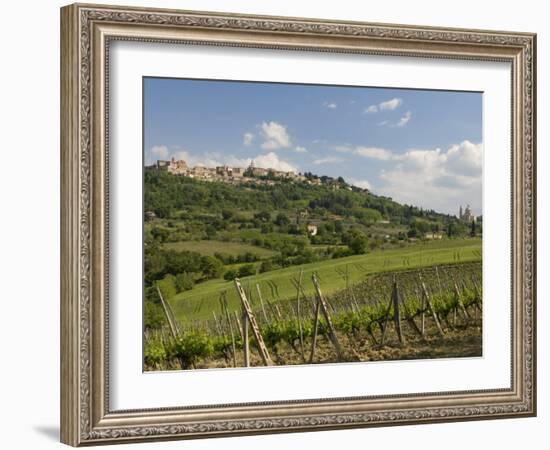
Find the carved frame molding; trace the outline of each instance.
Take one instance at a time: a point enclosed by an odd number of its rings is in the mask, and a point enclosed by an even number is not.
[[[61,159],[62,183],[61,372],[61,441],[74,446],[134,441],[320,430],[325,429],[529,416],[536,414],[536,338],[535,334],[536,218],[535,126],[536,38],[535,34],[377,24],[320,20],[75,4],[61,9]],[[108,238],[108,111],[107,107],[109,43],[114,40],[130,40],[294,50],[413,56],[418,57],[510,61],[512,68],[512,249],[512,387],[505,390],[410,394],[382,397],[295,401],[131,411],[110,411],[108,405]]]

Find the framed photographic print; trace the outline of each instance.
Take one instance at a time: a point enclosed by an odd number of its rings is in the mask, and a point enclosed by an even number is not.
[[[527,33],[439,28],[77,4],[61,9],[62,315],[61,439],[72,446],[129,442],[529,416],[536,414],[535,289],[535,145],[536,35]]]

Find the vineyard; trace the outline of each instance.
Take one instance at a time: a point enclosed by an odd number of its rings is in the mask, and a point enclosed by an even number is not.
[[[219,292],[217,307],[212,309],[210,318],[185,322],[178,320],[170,304],[156,288],[165,316],[165,327],[145,331],[144,354],[145,370],[193,369],[325,363],[447,357],[481,356],[482,298],[482,279],[481,262],[457,262],[410,269],[382,272],[355,281],[344,267],[337,272],[344,282],[344,288],[323,294],[323,273],[306,273],[298,267],[289,279],[294,289],[293,295],[278,296],[275,286],[268,297],[259,284],[242,285],[239,279],[234,280],[231,293],[226,289]],[[240,310],[227,307],[229,293],[240,300]]]

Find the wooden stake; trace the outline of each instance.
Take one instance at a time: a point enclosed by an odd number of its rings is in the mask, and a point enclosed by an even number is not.
[[[301,317],[300,302],[301,287],[302,283],[303,273],[303,267],[300,272],[300,276],[299,278],[297,291],[296,308],[297,319],[298,321],[299,333],[300,347],[303,361],[305,362],[305,355],[304,346],[303,333]]]
[[[242,311],[242,325],[243,347],[243,358],[245,367],[250,367],[250,354],[248,334],[248,320],[246,312],[243,306]]]
[[[309,361],[310,365],[313,362],[316,346],[318,330],[319,317],[320,309],[320,302],[316,296],[315,306],[313,331],[312,344]]]
[[[402,302],[404,308],[407,322],[408,322],[415,332],[421,336],[423,335],[423,333],[419,328],[414,320],[406,303],[406,300]]]
[[[220,298],[220,303],[221,301],[223,311],[224,311],[229,328],[231,337],[232,346],[233,366],[237,368],[236,351],[236,346],[233,328],[231,319],[228,310],[226,297],[224,291],[223,296],[223,301],[221,297]]]
[[[434,309],[430,300],[429,294],[420,274],[419,273],[419,278],[422,290],[422,292],[424,296],[430,312],[438,330],[441,336],[445,336],[436,313]]]
[[[175,340],[176,340],[178,336],[176,328],[174,323],[173,322],[169,312],[167,304],[162,295],[160,288],[157,286],[156,288],[162,304],[165,315],[167,319],[172,336]]]
[[[425,316],[426,304],[425,297],[419,295],[417,286],[415,286],[415,296],[417,300],[417,302],[420,297],[421,299],[421,335],[424,336],[425,332]]]
[[[216,315],[215,311],[212,311],[216,328],[219,335],[223,334],[222,333],[222,330],[220,324]]]
[[[239,318],[237,311],[233,311],[235,319],[237,326],[238,331],[242,341],[243,337],[242,330],[243,330],[242,326],[241,321]]]
[[[334,330],[330,316],[323,296],[318,282],[315,274],[313,274],[312,279],[317,295],[318,301],[321,307],[321,309],[329,330],[329,336],[336,350],[337,356],[340,361],[343,355],[342,349],[339,342]]]
[[[460,294],[456,281],[454,281],[454,288],[455,294],[457,298],[457,302],[460,308],[466,322],[470,321],[469,320],[469,316],[466,310]]]
[[[402,331],[401,325],[400,306],[399,308],[400,298],[397,283],[394,276],[392,293],[392,297],[394,312],[394,323],[396,330],[398,338],[401,344],[405,344],[405,340]]]
[[[270,357],[254,315],[239,279],[235,278],[235,286],[238,294],[241,300],[241,304],[243,309],[243,324],[246,316],[246,322],[251,324],[250,325],[254,336],[262,359],[266,366],[274,365]],[[243,335],[245,330],[248,328],[243,325]]]
[[[381,326],[382,331],[381,336],[381,345],[384,345],[385,341],[385,337],[387,328],[387,318]],[[393,302],[393,298],[394,297],[390,296],[390,300],[388,306],[386,310],[386,317],[390,314]]]
[[[270,322],[266,313],[262,296],[259,284],[256,284],[257,291],[260,302],[261,307],[265,321],[268,325]]]

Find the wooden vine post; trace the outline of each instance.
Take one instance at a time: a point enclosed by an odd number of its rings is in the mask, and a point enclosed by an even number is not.
[[[250,367],[250,350],[249,346],[248,325],[248,320],[245,308],[242,306],[242,314],[241,318],[242,322],[242,329],[243,351],[243,358],[245,367]]]
[[[178,331],[174,320],[170,313],[169,305],[167,303],[164,299],[161,292],[160,288],[157,286],[156,288],[166,317],[168,322],[171,333],[174,340],[176,340],[178,336]]]
[[[453,280],[454,288],[454,290],[458,305],[464,317],[466,324],[469,320],[469,316],[466,310],[457,284],[455,280]]]
[[[425,284],[423,281],[421,274],[419,274],[419,280],[421,285],[423,297],[425,298],[426,303],[438,330],[438,331],[441,336],[445,336],[439,320],[431,302],[429,294]]]
[[[401,322],[400,307],[400,297],[398,289],[397,283],[394,276],[393,282],[392,295],[392,301],[394,312],[394,323],[396,330],[398,338],[401,344],[405,344],[405,339],[402,332]]]
[[[260,302],[261,307],[264,318],[266,323],[269,324],[270,324],[265,308],[262,295],[259,284],[256,284],[257,291]]]
[[[312,345],[309,360],[310,365],[313,361],[316,348],[317,337],[318,331],[319,319],[320,307],[320,303],[317,299],[315,303],[314,316],[314,323],[313,328]]]
[[[327,327],[329,331],[329,338],[334,346],[337,354],[338,360],[342,360],[343,352],[335,332],[327,307],[327,305],[321,291],[319,283],[315,274],[312,274],[312,280],[315,288],[316,294],[317,303],[316,314],[316,323],[318,320],[319,307],[323,315],[327,324]],[[315,350],[313,346],[312,351],[312,356]]]
[[[297,289],[296,309],[297,321],[298,319],[299,335],[300,347],[302,359],[305,363],[305,357],[304,344],[302,324],[301,318],[300,297],[302,285],[303,273],[303,268],[301,268]]]
[[[425,333],[425,318],[426,304],[426,300],[424,296],[422,294],[421,299],[421,331],[422,337]],[[415,291],[417,300],[419,296],[417,287],[415,285]]]
[[[273,363],[266,347],[262,336],[251,308],[250,304],[242,287],[240,280],[237,277],[234,281],[237,292],[240,298],[243,311],[243,343],[245,347],[248,342],[248,323],[249,323],[260,353],[264,365],[269,366],[273,365]],[[245,359],[246,357],[248,352],[245,352]]]
[[[225,315],[228,324],[231,337],[233,363],[233,367],[237,367],[236,354],[236,346],[234,333],[231,318],[228,311],[226,295],[224,291],[220,297],[220,302],[222,309],[222,311]]]

